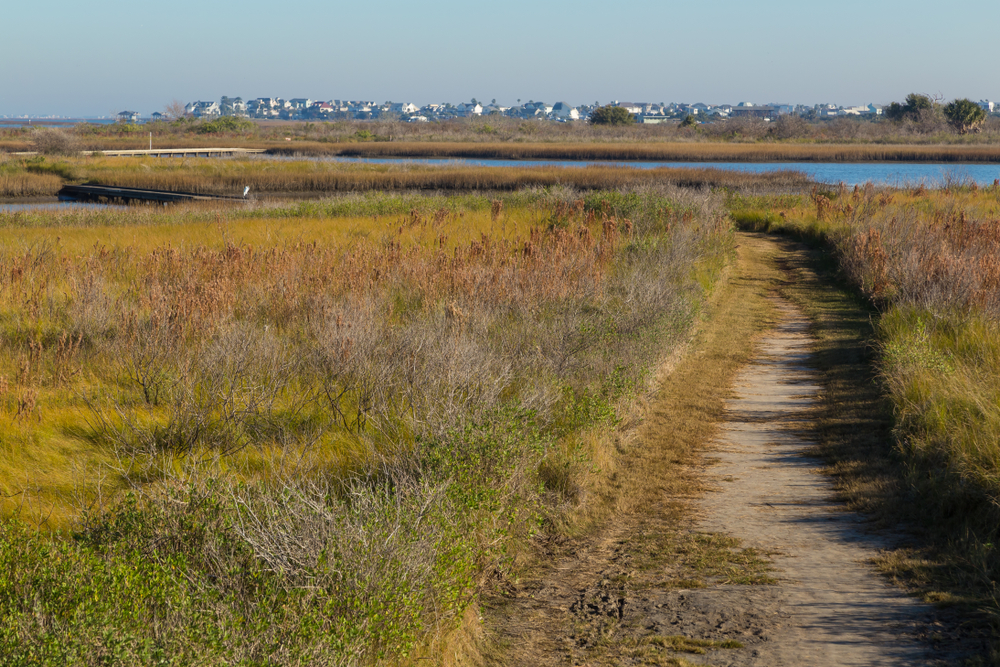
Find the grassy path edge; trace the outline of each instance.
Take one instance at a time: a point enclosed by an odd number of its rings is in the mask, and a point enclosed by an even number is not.
[[[816,416],[816,454],[826,462],[825,472],[833,479],[839,497],[849,510],[859,512],[871,522],[871,528],[895,533],[900,546],[881,552],[873,563],[889,583],[939,608],[943,625],[935,640],[976,644],[981,655],[968,664],[1000,665],[1000,644],[995,637],[997,621],[989,612],[990,598],[984,597],[980,573],[972,572],[960,553],[934,526],[921,524],[919,514],[926,499],[916,497],[907,480],[908,465],[896,447],[894,408],[879,376],[876,331],[880,313],[856,291],[842,281],[832,249],[822,236],[790,232],[775,239],[789,250],[783,265],[788,277],[780,289],[781,294],[804,310],[812,323],[812,333],[816,342],[813,355],[825,387]]]
[[[470,610],[460,627],[444,639],[441,665],[513,665],[540,654],[533,664],[554,664],[566,659],[565,638],[600,634],[603,639],[589,646],[588,665],[615,665],[623,650],[637,651],[635,638],[609,640],[618,629],[581,627],[579,620],[536,601],[536,594],[567,579],[578,588],[591,577],[604,577],[623,561],[631,567],[645,548],[654,554],[640,569],[653,566],[677,570],[678,548],[690,548],[690,543],[670,539],[651,542],[650,534],[674,529],[690,530],[688,500],[704,491],[698,476],[717,429],[732,379],[753,354],[759,336],[776,322],[768,295],[778,293],[806,311],[817,341],[814,354],[825,387],[816,416],[816,453],[825,460],[846,508],[864,513],[874,530],[898,529],[891,503],[903,496],[892,437],[892,408],[876,380],[876,350],[872,347],[874,311],[838,279],[833,261],[819,243],[804,243],[783,235],[740,233],[738,257],[716,289],[681,358],[673,358],[663,370],[658,387],[642,408],[644,420],[627,438],[613,500],[594,531],[539,553],[532,570],[503,593]],[[927,577],[934,565],[932,552],[916,547],[885,553],[876,564],[889,581],[926,600],[940,602],[926,587],[944,583]],[[982,622],[969,622],[970,607],[955,592],[943,594],[953,607],[941,610],[940,632],[930,639],[937,642],[975,644],[986,662],[975,659],[968,664],[996,664],[988,654],[987,628]],[[619,571],[622,591],[647,585],[637,579],[628,581],[627,567]],[[680,584],[689,585],[689,572],[681,574]]]
[[[531,608],[536,586],[564,576],[567,561],[576,565],[571,577],[584,580],[597,576],[618,556],[623,545],[655,551],[661,561],[676,557],[678,550],[692,547],[686,538],[659,541],[655,534],[691,524],[685,513],[688,500],[702,492],[698,473],[704,462],[705,448],[716,433],[733,378],[755,351],[755,340],[774,323],[773,307],[766,297],[782,275],[773,260],[774,244],[762,236],[741,235],[736,259],[711,296],[704,315],[696,325],[682,357],[665,359],[656,388],[641,407],[643,418],[633,432],[622,434],[621,463],[602,517],[593,531],[559,545],[543,545],[532,567],[506,591],[485,601],[466,615],[460,628],[444,639],[441,665],[517,664],[538,651],[553,657],[558,648],[549,644],[550,639],[561,636],[574,621],[565,614],[551,615],[550,610]],[[724,558],[731,546],[708,542],[701,544],[709,560]],[[643,585],[637,582],[624,581],[624,587]],[[523,635],[527,627],[534,633],[531,638]],[[640,558],[640,554],[628,554],[627,558]]]

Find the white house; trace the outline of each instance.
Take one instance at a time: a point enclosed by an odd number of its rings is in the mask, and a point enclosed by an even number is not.
[[[616,106],[624,108],[628,111],[633,114],[641,114],[643,111],[643,106],[635,103],[627,102],[621,102],[615,101],[612,103]]]
[[[412,103],[388,103],[388,111],[403,115],[407,115],[415,113],[419,111],[419,107]]]
[[[551,113],[558,118],[568,120],[578,120],[580,117],[579,113],[577,109],[564,102],[558,102],[553,105]]]
[[[475,115],[481,115],[483,112],[483,107],[478,103],[461,103],[456,107],[458,114],[468,116]]]
[[[195,117],[218,117],[221,112],[219,102],[214,102],[196,101],[185,106],[185,111]]]
[[[258,98],[250,101],[247,106],[248,113],[252,116],[262,118],[274,117],[278,115],[277,101],[273,98]]]

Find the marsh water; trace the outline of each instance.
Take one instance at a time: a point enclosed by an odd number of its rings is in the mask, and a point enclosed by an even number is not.
[[[469,159],[439,159],[324,157],[310,159],[348,163],[377,164],[407,164],[437,166],[471,166],[519,168],[541,166],[576,167],[593,165],[629,167],[647,169],[666,167],[695,169],[706,168],[760,173],[785,170],[801,171],[818,182],[832,185],[842,183],[851,186],[870,182],[876,185],[914,187],[921,184],[932,187],[973,182],[981,186],[992,185],[1000,176],[1000,163],[987,164],[895,163],[848,163],[782,162],[774,163],[615,161]],[[104,208],[108,205],[70,201],[0,203],[0,213],[45,209],[57,210],[83,207]],[[264,156],[256,156],[249,159],[276,160],[290,160],[303,158]]]
[[[973,181],[982,186],[991,184],[1000,177],[1000,163],[983,164],[899,163],[851,163],[787,162],[752,163],[742,162],[681,162],[537,160],[471,159],[436,159],[362,158],[333,157],[325,158],[333,161],[378,164],[461,165],[472,166],[515,167],[549,166],[574,167],[594,165],[630,167],[648,169],[665,167],[676,168],[709,168],[760,173],[784,170],[799,171],[822,183],[835,184],[842,182],[850,186],[871,182],[877,185],[902,186],[915,186],[921,184],[931,187],[948,183]]]

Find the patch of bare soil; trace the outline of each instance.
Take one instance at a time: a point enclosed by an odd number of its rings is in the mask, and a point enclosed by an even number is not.
[[[620,514],[598,535],[554,548],[543,571],[512,586],[504,598],[487,603],[487,625],[493,644],[488,662],[506,665],[715,665],[722,666],[959,664],[976,647],[963,645],[954,624],[939,611],[887,585],[868,564],[880,551],[896,545],[895,536],[874,533],[864,519],[835,502],[833,486],[821,473],[821,462],[805,455],[810,450],[810,413],[822,388],[809,366],[810,340],[806,318],[788,301],[772,295],[776,324],[758,343],[755,356],[736,376],[708,451],[708,466],[686,474],[697,477],[708,491],[692,499],[665,489],[643,506]],[[658,429],[669,428],[669,420],[653,420]],[[763,240],[751,242],[761,254]]]

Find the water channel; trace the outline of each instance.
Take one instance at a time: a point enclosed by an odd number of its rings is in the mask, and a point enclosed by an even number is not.
[[[1000,163],[883,163],[865,162],[861,163],[777,162],[760,163],[732,162],[577,161],[565,160],[446,159],[354,158],[332,157],[320,159],[342,162],[381,164],[455,165],[505,167],[554,166],[563,167],[575,167],[592,165],[623,166],[646,169],[665,167],[678,168],[709,168],[759,173],[782,170],[801,171],[821,183],[836,184],[842,182],[850,186],[871,182],[877,185],[902,186],[915,186],[921,184],[932,187],[952,182],[974,181],[981,186],[990,185],[1000,177]],[[275,159],[269,156],[255,159]]]
[[[525,167],[541,166],[574,167],[594,165],[629,167],[648,169],[664,167],[679,168],[706,168],[742,171],[758,173],[782,170],[801,171],[817,181],[831,185],[842,182],[849,186],[871,182],[875,184],[902,187],[914,187],[921,184],[931,187],[945,186],[949,183],[965,183],[972,181],[981,186],[992,185],[1000,176],[1000,163],[875,163],[871,162],[859,163],[779,162],[775,163],[612,161],[466,159],[448,159],[426,158],[421,159],[324,157],[309,159],[350,163],[385,164],[407,164],[441,166]],[[108,205],[68,201],[52,202],[0,203],[0,214],[27,210],[93,207],[102,208]],[[290,160],[303,158],[279,158],[271,156],[256,156],[249,159],[272,160]]]

